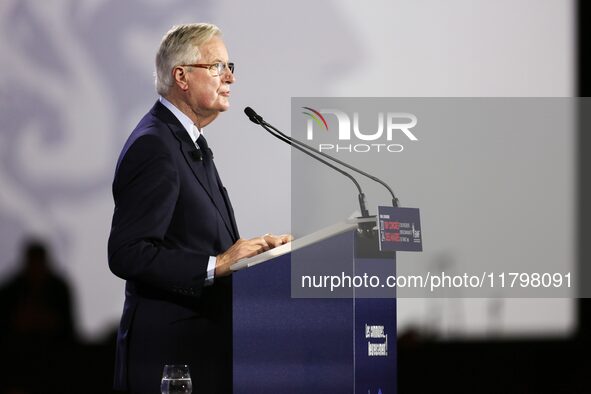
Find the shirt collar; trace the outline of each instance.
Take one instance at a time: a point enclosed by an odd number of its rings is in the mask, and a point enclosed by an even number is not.
[[[159,99],[162,104],[172,112],[179,121],[190,136],[192,141],[195,142],[201,133],[203,135],[203,127],[200,131],[197,127],[189,117],[181,111],[173,104],[164,97],[160,96]]]

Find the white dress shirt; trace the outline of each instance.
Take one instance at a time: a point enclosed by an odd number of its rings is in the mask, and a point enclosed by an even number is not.
[[[176,106],[166,99],[164,97],[160,96],[159,100],[164,106],[170,110],[183,126],[187,132],[197,148],[199,148],[196,143],[197,138],[205,131],[203,129],[199,130],[198,128],[189,117],[179,110]],[[210,256],[208,263],[207,270],[207,276],[205,280],[205,285],[207,286],[213,284],[215,272],[216,260],[216,256]]]

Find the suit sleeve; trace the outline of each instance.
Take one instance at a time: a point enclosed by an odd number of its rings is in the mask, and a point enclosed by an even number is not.
[[[115,208],[108,246],[109,267],[114,274],[124,279],[180,294],[198,297],[206,279],[209,256],[198,254],[192,251],[179,247],[166,239],[166,233],[174,213],[180,187],[178,173],[170,153],[156,136],[144,135],[135,140],[121,158],[117,168],[113,188]]]

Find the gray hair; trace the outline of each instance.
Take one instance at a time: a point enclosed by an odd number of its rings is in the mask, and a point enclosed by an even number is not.
[[[194,23],[190,24],[175,25],[164,35],[155,59],[156,69],[155,76],[156,90],[161,95],[166,95],[174,83],[172,71],[175,67],[182,64],[187,64],[196,63],[200,60],[199,46],[212,38],[212,37],[221,35],[221,31],[217,26],[207,23]]]

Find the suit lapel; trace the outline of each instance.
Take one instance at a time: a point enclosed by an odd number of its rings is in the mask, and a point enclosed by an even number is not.
[[[216,191],[211,189],[207,174],[204,161],[197,159],[199,150],[191,139],[189,135],[177,118],[163,105],[158,101],[152,109],[154,115],[166,123],[175,137],[179,142],[179,148],[183,157],[195,176],[199,183],[206,192],[220,214],[226,227],[230,234],[236,239],[236,233],[232,222],[230,210],[224,200],[227,196],[222,196],[222,190]],[[222,186],[218,176],[218,185]],[[217,175],[217,170],[214,170]]]
[[[219,175],[216,168],[215,172],[218,182],[220,186],[224,201],[226,205],[229,216],[230,215],[229,219],[231,223],[233,231],[234,240],[239,240],[239,233],[234,214],[233,208],[226,189],[221,182]]]

